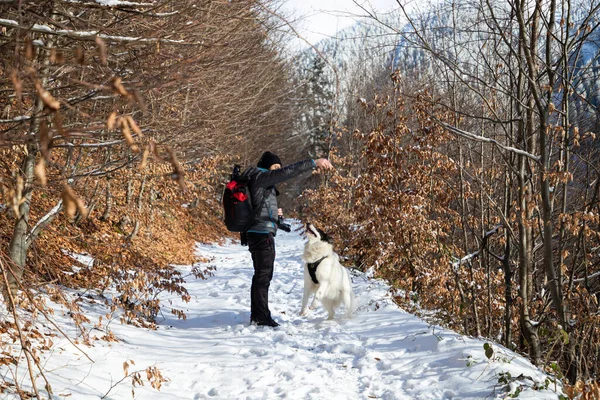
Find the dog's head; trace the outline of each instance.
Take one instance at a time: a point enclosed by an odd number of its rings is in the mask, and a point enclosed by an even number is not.
[[[323,231],[312,224],[308,222],[306,224],[306,235],[309,241],[322,241],[331,244],[333,243],[333,239]]]

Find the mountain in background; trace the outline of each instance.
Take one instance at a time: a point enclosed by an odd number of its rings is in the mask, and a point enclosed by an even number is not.
[[[319,151],[314,145],[329,134],[325,133],[332,118],[338,123],[346,123],[351,118],[352,104],[362,98],[369,98],[377,92],[377,88],[389,81],[392,70],[400,70],[403,76],[432,83],[441,78],[450,79],[461,79],[461,75],[478,79],[489,80],[481,60],[483,51],[498,64],[509,63],[511,49],[504,43],[496,41],[494,51],[498,54],[492,54],[490,33],[485,31],[487,22],[482,19],[482,11],[465,0],[441,0],[407,10],[414,28],[401,10],[386,14],[380,20],[364,19],[341,31],[333,38],[324,39],[311,48],[302,51],[295,58],[297,86],[305,88],[300,99],[308,102],[309,108],[303,111],[295,126],[294,134],[308,137],[304,142],[311,154]],[[573,118],[589,122],[600,105],[600,28],[589,32],[572,31],[572,40],[583,40],[580,50],[574,51],[569,62],[576,67],[573,82],[577,92],[571,97]],[[571,11],[572,21],[576,27],[590,12],[582,3]],[[505,2],[496,2],[493,6],[496,17],[508,16],[511,12]],[[431,52],[435,52],[445,63],[432,59]],[[428,49],[422,46],[422,39],[427,40]],[[501,71],[506,78],[509,71]]]

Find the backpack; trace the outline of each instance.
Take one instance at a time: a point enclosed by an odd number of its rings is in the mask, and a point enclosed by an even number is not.
[[[248,184],[250,179],[246,172],[240,174],[241,166],[236,164],[233,169],[230,180],[226,185],[223,193],[222,200],[224,211],[224,221],[228,230],[232,232],[246,232],[254,222],[256,217],[256,212],[253,208],[249,185]]]

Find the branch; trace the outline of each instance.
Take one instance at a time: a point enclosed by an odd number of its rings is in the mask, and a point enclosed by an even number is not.
[[[124,7],[140,7],[149,8],[157,6],[155,3],[142,3],[126,1],[118,1],[113,4],[103,3],[97,0],[93,1],[65,0],[61,2],[79,4],[85,6],[93,5],[95,6],[107,8]],[[12,4],[23,3],[23,4],[35,2],[37,0],[0,0],[0,4]]]
[[[459,260],[455,261],[451,263],[454,270],[457,271],[460,266],[470,260],[477,257],[480,253],[480,250],[478,250],[473,253],[467,255]]]
[[[450,263],[455,271],[458,271],[458,268],[463,264],[479,256],[482,251],[486,248],[488,239],[492,236],[497,233],[499,229],[504,226],[502,224],[498,224],[493,228],[489,231],[485,233],[483,237],[480,245],[478,250],[472,253],[467,255],[459,260]],[[499,261],[503,261],[501,259],[497,257]]]
[[[20,336],[21,334],[17,319],[16,308],[16,303],[10,288],[9,287],[7,272],[10,272],[14,277],[14,273],[10,266],[10,260],[3,260],[3,254],[0,254],[0,269],[5,286],[6,292],[3,291],[4,296],[8,297],[5,301],[10,310],[13,314],[15,319],[15,324],[19,331]],[[29,292],[22,284],[22,282],[17,282],[17,284],[21,289],[22,293],[25,294],[33,306],[45,317],[47,321],[55,327],[63,336],[66,339],[89,360],[94,364],[94,360],[89,357],[85,351],[84,351],[75,343],[68,336],[58,325],[58,324],[49,317],[47,312],[37,303]],[[42,376],[49,387],[49,384],[37,359],[33,357],[34,361],[38,367]],[[35,390],[35,382],[32,377],[32,382]],[[31,345],[31,341],[27,340],[26,344]],[[25,350],[30,351],[29,347],[23,347]]]
[[[115,140],[106,142],[94,143],[83,143],[79,144],[69,143],[53,145],[52,147],[55,148],[74,148],[78,147],[85,148],[92,148],[107,147],[124,143],[125,139],[121,139],[119,140]]]
[[[46,320],[56,328],[70,344],[82,353],[87,359],[93,363],[96,362],[84,351],[63,331],[55,321],[51,319],[46,311],[36,303],[30,293],[26,289],[25,291],[21,284],[23,294],[24,292],[30,301],[36,308],[46,319]]]
[[[53,221],[61,210],[63,201],[62,202],[62,198],[49,212],[38,221],[29,234],[26,238],[26,242],[29,244],[35,240],[41,231]]]
[[[70,178],[94,177],[103,176],[109,175],[125,167],[138,160],[139,160],[139,157],[135,156],[130,160],[126,161],[112,169],[108,170],[104,170],[105,166],[101,166],[91,171],[75,175],[71,175]],[[111,165],[116,164],[116,162],[112,162]]]
[[[2,272],[3,282],[5,286],[6,290],[4,293],[6,304],[8,309],[12,312],[14,320],[15,326],[17,330],[21,347],[25,354],[26,362],[27,360],[28,371],[33,389],[38,399],[41,399],[38,389],[35,382],[34,372],[32,362],[38,367],[39,371],[47,384],[46,389],[50,392],[50,386],[38,362],[30,350],[31,342],[25,338],[19,322],[17,311],[16,302],[9,284],[7,272],[4,267],[4,264],[0,258],[0,268]]]
[[[66,37],[73,39],[81,40],[94,41],[98,38],[108,41],[115,42],[160,43],[164,43],[184,45],[204,45],[201,43],[188,43],[180,40],[176,40],[156,38],[130,37],[126,36],[116,36],[103,34],[98,31],[78,31],[61,29],[59,30],[55,30],[46,25],[35,24],[30,27],[20,25],[16,20],[0,19],[0,26],[21,29],[21,30]]]
[[[4,124],[5,123],[18,123],[28,121],[32,119],[33,117],[25,115],[21,115],[23,116],[18,116],[14,118],[10,119],[0,119],[0,123]]]
[[[153,8],[157,6],[157,4],[153,2],[151,3],[143,3],[135,2],[120,0],[108,2],[104,1],[96,0],[89,1],[79,0],[65,0],[62,2],[80,4],[86,6],[91,5],[111,9],[121,7],[132,7],[149,8]]]
[[[598,272],[597,272],[587,276],[588,277],[577,278],[573,279],[573,282],[583,282],[587,279],[599,278],[600,280],[600,271]]]
[[[451,132],[461,137],[472,140],[480,142],[489,143],[496,145],[500,149],[514,153],[529,158],[534,161],[538,163],[540,162],[540,157],[532,154],[520,149],[513,147],[504,145],[493,139],[481,136],[465,131],[441,121],[430,115],[431,118],[435,120],[435,122]]]

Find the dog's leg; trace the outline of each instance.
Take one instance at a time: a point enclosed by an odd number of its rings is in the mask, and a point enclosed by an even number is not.
[[[325,282],[321,282],[323,283],[320,283],[319,287],[316,292],[315,299],[316,300],[320,301],[322,304],[326,293],[327,293],[328,288],[328,284]]]
[[[353,310],[352,311],[353,305],[353,296],[352,292],[348,291],[344,291],[343,295],[344,297],[344,303],[346,310],[346,317],[351,318]]]
[[[307,314],[307,306],[309,298],[310,298],[311,292],[309,285],[305,282],[304,288],[304,292],[302,302],[301,310],[300,315],[302,316],[306,316]]]
[[[317,301],[316,294],[313,298],[313,299],[309,307],[310,310],[312,310],[316,309],[317,305]]]
[[[335,312],[334,311],[334,306],[335,308],[334,302],[331,301],[331,300],[328,300],[321,302],[328,313],[328,320],[332,320],[334,317]]]
[[[316,293],[315,298],[317,300],[319,300],[328,313],[328,318],[329,320],[333,319],[334,315],[335,302],[330,299],[327,295],[327,291],[329,290],[329,286],[327,282],[322,282],[319,287]]]

